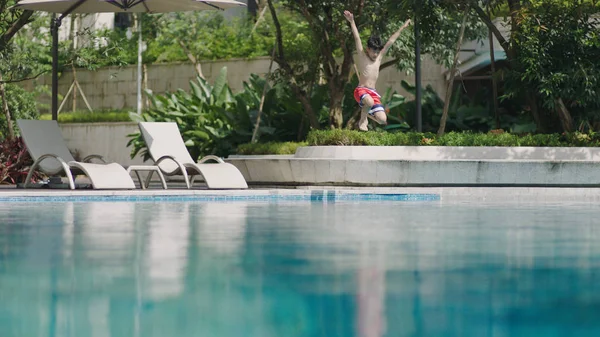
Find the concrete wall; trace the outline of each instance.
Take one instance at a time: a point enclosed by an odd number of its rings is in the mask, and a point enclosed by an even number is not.
[[[138,132],[139,130],[136,123],[92,123],[88,124],[62,124],[60,125],[63,136],[70,150],[77,153],[80,158],[93,154],[103,155],[107,162],[116,162],[126,166],[143,163],[142,157],[138,157],[134,159],[130,159],[131,148],[126,146],[129,139],[126,135]]]
[[[292,185],[375,186],[538,186],[546,187],[557,186],[577,187],[581,186],[596,187],[600,186],[600,172],[597,168],[597,162],[583,161],[502,160],[441,160],[437,161],[344,159],[259,158],[230,158],[226,161],[236,166],[241,172],[248,183],[252,185]]]
[[[308,146],[298,148],[293,158],[303,159],[347,159],[370,160],[394,160],[427,161],[470,160],[537,161],[541,160],[550,161],[577,161],[600,162],[600,148],[590,147],[485,147],[481,146],[471,147],[443,146]]]
[[[76,70],[77,79],[92,109],[97,110],[130,109],[135,111],[137,104],[137,66],[103,68],[95,71]],[[243,82],[248,80],[251,74],[266,75],[268,71],[270,60],[267,56],[251,60],[240,59],[227,61],[213,61],[203,63],[202,70],[207,79],[211,84],[217,78],[222,67],[226,66],[228,70],[228,82],[234,92],[243,89]],[[188,62],[178,64],[155,64],[147,67],[147,84],[149,89],[156,93],[162,93],[175,91],[179,89],[189,90],[190,86],[189,82],[196,79],[195,67]],[[390,87],[407,97],[413,97],[401,88],[402,79],[414,85],[414,74],[408,74],[397,71],[393,66],[382,71],[380,75],[377,90],[383,91]],[[445,88],[442,67],[429,58],[425,58],[423,62],[423,86],[432,85],[440,95],[444,98]],[[59,80],[59,95],[66,95],[73,80],[73,73],[66,70]],[[50,76],[44,76],[34,81],[29,81],[22,84],[26,89],[31,90],[37,85],[51,85]],[[78,92],[77,109],[81,110],[86,109],[83,100]],[[40,102],[49,105],[50,97],[46,95],[40,98]],[[71,96],[62,111],[71,111]]]

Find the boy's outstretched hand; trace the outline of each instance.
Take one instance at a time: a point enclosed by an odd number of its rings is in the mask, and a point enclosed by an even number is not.
[[[404,24],[402,27],[402,29],[406,28],[409,24],[410,26],[411,20],[412,19],[408,19]]]
[[[354,16],[353,15],[350,11],[346,10],[345,9],[344,14],[345,18],[350,22],[352,22],[354,20]]]

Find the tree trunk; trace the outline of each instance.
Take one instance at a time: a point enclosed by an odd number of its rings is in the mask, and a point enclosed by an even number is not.
[[[498,105],[498,92],[496,75],[495,58],[495,52],[493,34],[492,30],[488,28],[488,39],[490,47],[490,64],[491,70],[492,92],[492,98],[493,102],[492,107],[495,118],[495,129],[501,129],[501,123]],[[488,2],[488,15],[491,19],[491,11]]]
[[[331,95],[330,100],[330,110],[329,123],[331,128],[339,129],[343,127],[343,114],[342,103],[344,95],[344,91],[343,88],[332,88],[330,92]],[[333,85],[329,87],[334,87]]]
[[[184,52],[188,58],[194,65],[197,74],[200,78],[205,79],[205,77],[202,70],[202,65],[201,63],[186,46],[182,41],[178,41]]]
[[[271,76],[274,59],[275,56],[276,46],[274,46],[270,60],[269,70],[265,79],[265,83],[263,89],[256,121],[253,133],[251,140],[252,143],[256,143],[258,135],[258,131],[260,127],[261,118],[263,111],[265,101],[268,88],[269,80]]]
[[[203,79],[206,79],[203,73],[202,66],[202,64],[198,62],[196,62],[195,65],[195,69],[198,76]]]
[[[545,132],[545,128],[542,122],[542,119],[540,114],[539,111],[536,97],[533,93],[528,91],[526,94],[526,103],[527,103],[529,107],[533,117],[536,124],[537,132],[539,133],[543,133]]]
[[[76,86],[73,91],[72,94],[72,112],[75,112],[77,108],[77,98],[78,86]],[[72,70],[73,82],[76,83],[77,81],[76,69],[74,65],[72,65]]]
[[[361,108],[357,105],[351,117],[347,122],[346,125],[346,129],[351,129],[349,130],[355,129],[360,118],[361,114]]]
[[[558,115],[562,125],[564,131],[567,132],[573,132],[574,128],[573,121],[573,119],[569,111],[566,107],[561,97],[556,100],[556,102]]]
[[[8,130],[8,135],[7,139],[12,141],[15,137],[11,114],[9,109],[8,104],[6,97],[6,93],[5,88],[6,85],[3,81],[2,83],[3,79],[1,72],[0,75],[0,98],[2,101],[2,109],[4,113],[6,119]]]
[[[440,138],[445,132],[445,128],[448,116],[450,103],[452,97],[454,81],[455,78],[459,55],[463,40],[466,26],[466,22],[470,8],[468,5],[463,14],[463,19],[456,48],[453,64],[450,71],[450,77],[448,82],[446,95],[444,104],[443,113],[440,121],[440,125],[437,134]]]
[[[310,3],[305,0],[298,0],[297,5],[300,12],[310,26],[320,26],[321,29],[312,29],[314,37],[322,56],[322,67],[323,75],[329,85],[330,102],[329,110],[329,126],[332,128],[343,128],[343,112],[342,105],[344,88],[348,82],[353,63],[353,58],[352,49],[348,43],[350,36],[345,32],[340,29],[340,26],[336,19],[333,11],[330,6],[325,12],[321,19],[316,19],[310,9]],[[343,54],[343,59],[341,65],[337,61],[333,47],[334,41],[340,41]],[[364,1],[359,1],[355,10],[358,18],[364,6]],[[333,31],[328,28],[333,27]],[[269,4],[273,1],[269,0]]]
[[[145,93],[148,89],[148,73],[147,64],[143,64],[143,81],[144,95],[145,99],[144,101],[144,105],[147,109],[150,105],[150,101],[149,97]]]
[[[517,52],[513,44],[514,43],[514,39],[509,42],[502,35],[498,28],[494,24],[486,12],[479,6],[474,6],[473,8],[480,18],[488,27],[499,42],[506,54],[509,67],[513,69],[517,69],[516,65],[517,61]],[[529,106],[537,127],[537,132],[541,133],[545,132],[545,128],[542,122],[542,119],[538,109],[537,100],[535,92],[528,88],[524,88],[524,93],[526,102]],[[513,38],[518,29],[518,12],[521,8],[520,0],[508,0],[511,19],[511,35]]]
[[[290,80],[290,85],[292,90],[302,105],[305,113],[309,120],[310,126],[316,130],[320,127],[316,114],[311,105],[310,97],[305,90],[303,90],[293,79],[294,71],[290,64],[286,61],[283,42],[283,36],[280,23],[272,0],[267,0],[267,4],[269,8],[274,24],[276,31],[276,41],[277,49],[274,60],[278,64],[280,69]]]
[[[309,121],[310,126],[314,129],[319,129],[320,127],[319,123],[308,96],[300,87],[293,83],[291,85],[293,91],[301,103],[304,109],[305,114]]]

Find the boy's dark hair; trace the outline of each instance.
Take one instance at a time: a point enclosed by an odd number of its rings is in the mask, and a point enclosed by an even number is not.
[[[370,37],[367,42],[367,47],[377,52],[381,51],[383,48],[383,44],[381,38],[378,36],[374,35]]]

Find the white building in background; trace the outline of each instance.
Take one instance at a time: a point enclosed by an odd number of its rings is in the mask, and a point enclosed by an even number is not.
[[[130,27],[134,24],[132,14],[128,13],[95,13],[93,14],[83,14],[76,15],[82,19],[74,24],[77,31],[86,30],[94,31],[104,29],[113,29],[117,27],[121,27],[123,28]],[[247,7],[233,8],[222,12],[226,19],[232,19],[243,15],[248,12],[252,13],[256,13],[256,0],[236,0],[247,4]],[[60,40],[68,40],[71,29],[71,16],[67,16],[63,21],[59,35]]]
[[[96,14],[83,14],[69,15],[63,19],[59,31],[59,40],[62,41],[69,40],[70,36],[72,33],[72,25],[73,27],[73,33],[78,34],[75,38],[77,45],[80,46],[89,43],[90,37],[90,33],[100,30],[107,29],[115,29],[115,13],[98,13]],[[49,26],[43,31],[49,34]],[[97,44],[102,41],[96,41]]]

